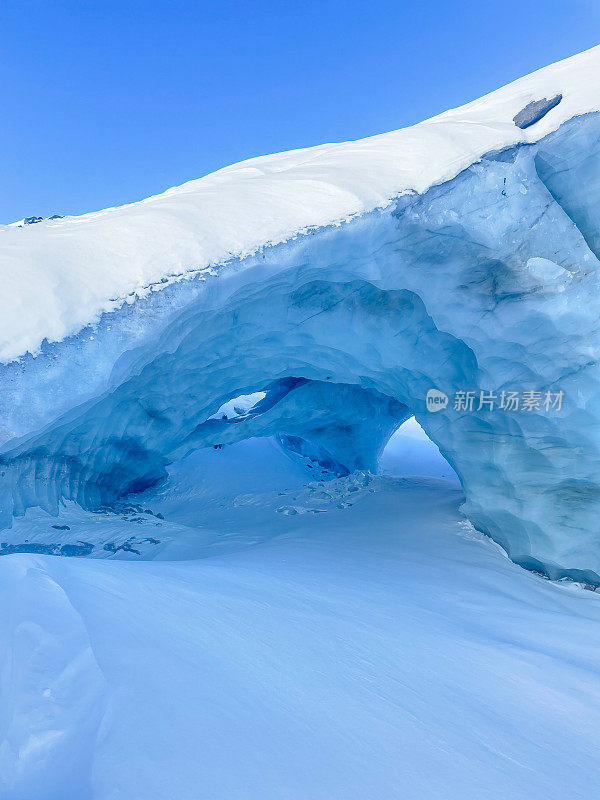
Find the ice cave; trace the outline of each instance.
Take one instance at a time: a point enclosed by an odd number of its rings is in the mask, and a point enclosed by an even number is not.
[[[600,47],[518,80],[475,102],[394,133],[251,159],[133,204],[77,216],[30,217],[0,228],[0,598],[0,793],[9,800],[183,800],[199,798],[380,799],[462,797],[580,797],[589,791],[598,755],[598,593],[600,585],[600,115]]]
[[[3,527],[34,505],[57,515],[61,500],[72,500],[91,511],[160,482],[167,466],[200,448],[231,444],[252,437],[277,436],[283,447],[304,452],[340,475],[358,469],[376,472],[379,456],[393,431],[413,414],[459,476],[466,498],[464,512],[474,526],[500,543],[516,563],[556,578],[567,577],[593,582],[600,580],[600,457],[598,384],[600,211],[600,116],[595,112],[569,120],[535,143],[521,143],[487,153],[452,179],[340,224],[320,227],[227,264],[216,279],[203,271],[134,299],[61,341],[41,341],[39,351],[3,365],[0,376],[3,427],[1,509]],[[266,393],[256,405],[234,418],[214,419],[215,413],[227,400],[253,392]],[[444,393],[452,402],[431,414],[425,400],[431,388]],[[520,392],[521,408],[501,407],[501,397]],[[456,393],[474,401],[460,409]]]

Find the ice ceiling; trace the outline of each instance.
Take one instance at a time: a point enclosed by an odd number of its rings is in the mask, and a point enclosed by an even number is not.
[[[44,346],[41,354],[0,367],[0,415],[4,444],[1,451],[0,518],[4,526],[33,505],[57,514],[61,499],[73,499],[89,510],[155,484],[165,476],[165,466],[199,448],[225,445],[250,437],[277,435],[285,448],[302,452],[338,472],[377,468],[377,460],[393,431],[413,413],[459,476],[466,496],[464,511],[475,526],[497,540],[517,563],[549,574],[600,581],[600,414],[598,354],[600,350],[600,117],[591,113],[572,120],[536,144],[516,146],[485,157],[452,180],[339,226],[324,227],[235,263],[217,280],[196,279],[174,284],[103,317],[99,324],[59,343]],[[478,405],[481,392],[499,397],[505,392],[561,395],[560,407],[504,408]],[[228,400],[264,391],[257,403],[225,418],[216,413]],[[448,405],[432,414],[424,399],[432,387],[450,397]],[[455,408],[454,398],[461,392],[473,392],[474,407]]]

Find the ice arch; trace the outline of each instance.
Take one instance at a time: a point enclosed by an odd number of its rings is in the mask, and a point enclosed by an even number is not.
[[[597,247],[600,194],[600,125],[597,114],[575,119],[536,144],[493,153],[448,182],[338,227],[324,228],[230,266],[229,274],[211,282],[189,281],[169,287],[101,320],[98,326],[59,344],[46,346],[41,356],[2,368],[1,380],[4,427],[0,507],[3,525],[34,504],[54,511],[63,496],[90,508],[161,480],[167,464],[195,449],[258,435],[279,434],[287,446],[304,448],[339,470],[372,469],[390,433],[413,413],[462,481],[469,519],[503,545],[516,562],[556,577],[566,575],[598,582],[600,574],[600,402],[598,398],[600,327]],[[424,398],[431,387],[453,396],[459,391],[502,393],[510,390],[563,393],[562,409],[507,412],[485,407],[456,411],[452,401],[435,415],[427,411]],[[265,399],[238,420],[210,419],[226,400],[255,391],[266,391]]]
[[[458,483],[458,478],[446,460],[441,454],[438,447],[432,442],[414,417],[410,417],[398,427],[386,444],[379,461],[379,470],[381,474],[394,477],[429,478]]]

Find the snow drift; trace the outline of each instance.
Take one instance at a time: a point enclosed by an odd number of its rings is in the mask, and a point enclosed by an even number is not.
[[[251,437],[277,435],[284,447],[303,453],[340,474],[374,469],[392,431],[413,413],[459,475],[466,497],[465,512],[474,525],[497,540],[517,563],[557,576],[600,581],[600,403],[598,399],[600,208],[600,51],[599,47],[523,79],[487,97],[409,129],[365,140],[250,160],[129,207],[0,230],[1,277],[5,288],[0,325],[1,522],[4,526],[33,506],[57,513],[64,499],[92,510],[159,483],[170,464],[200,448],[229,444]],[[265,396],[243,413],[219,418],[218,410],[232,398],[257,392]],[[516,391],[532,401],[512,409],[482,400]],[[435,414],[427,410],[426,395],[433,388],[451,400]],[[476,400],[472,407],[454,401],[466,394]],[[545,408],[545,396],[561,399]]]

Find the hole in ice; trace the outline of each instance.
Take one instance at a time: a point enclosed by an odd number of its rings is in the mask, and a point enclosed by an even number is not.
[[[222,404],[218,410],[208,419],[230,419],[244,416],[249,412],[262,400],[266,397],[266,392],[260,391],[233,398]]]
[[[398,428],[387,443],[380,459],[380,473],[397,477],[404,476],[421,476],[434,477],[459,482],[457,475],[414,417],[411,417]]]

